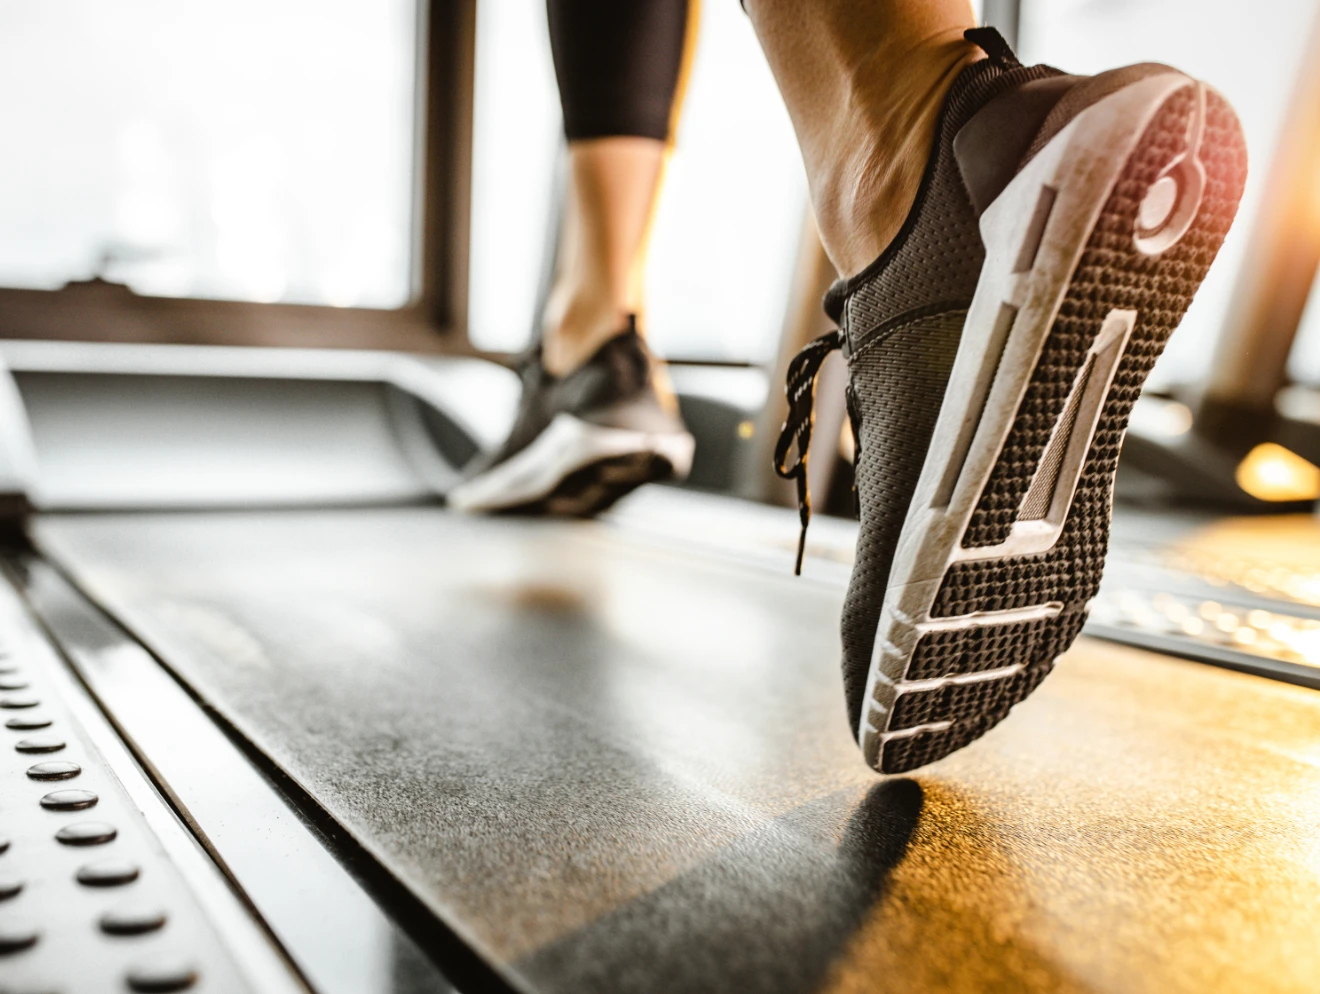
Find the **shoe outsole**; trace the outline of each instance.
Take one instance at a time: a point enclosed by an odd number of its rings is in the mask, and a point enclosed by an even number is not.
[[[981,219],[988,254],[928,458],[905,523],[880,620],[857,738],[869,763],[882,773],[903,773],[939,759],[983,735],[1038,686],[1080,631],[1097,590],[1107,549],[1114,474],[1129,413],[1155,361],[1192,300],[1233,219],[1245,177],[1245,146],[1236,116],[1219,94],[1181,74],[1167,73],[1137,82],[1082,113],[1035,157]]]
[[[590,423],[562,412],[526,448],[481,474],[456,486],[447,496],[448,504],[457,510],[479,512],[589,516],[603,510],[643,483],[688,476],[696,447],[692,435],[683,431],[661,432],[621,429]]]
[[[637,488],[648,483],[670,480],[676,476],[673,465],[668,459],[654,453],[638,452],[604,459],[578,469],[564,477],[551,493],[540,499],[499,510],[505,514],[547,515],[589,518],[600,514]]]

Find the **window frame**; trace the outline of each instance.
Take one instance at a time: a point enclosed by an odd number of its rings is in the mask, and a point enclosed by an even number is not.
[[[477,0],[418,0],[413,196],[413,299],[402,308],[391,310],[138,295],[123,285],[95,278],[51,291],[0,287],[0,336],[11,339],[359,349],[474,356],[508,364],[511,354],[477,349],[471,344],[467,328]],[[1297,181],[1266,195],[1251,239],[1268,261],[1249,265],[1239,276],[1229,327],[1208,380],[1198,391],[1212,403],[1261,408],[1263,394],[1288,381],[1285,369],[1320,252],[1309,240],[1302,264],[1285,265],[1270,248],[1286,242],[1276,218],[1287,214]],[[1015,43],[1022,14],[1022,0],[983,0],[983,22],[996,25]],[[1296,122],[1293,144],[1310,150],[1320,144],[1320,122]],[[1320,75],[1311,72],[1296,84],[1294,107],[1314,101]],[[799,332],[790,301],[778,352]],[[672,364],[752,366],[750,362],[715,363],[676,356],[666,358]],[[1320,22],[1317,18],[1310,48],[1320,53]],[[808,257],[813,250],[807,239],[799,249],[799,258]]]

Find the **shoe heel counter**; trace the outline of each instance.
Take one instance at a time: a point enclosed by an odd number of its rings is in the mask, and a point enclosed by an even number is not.
[[[953,141],[954,156],[965,187],[978,217],[998,196],[1012,179],[1049,115],[1069,90],[1080,82],[1081,77],[1063,75],[1030,81],[991,100],[960,129]]]
[[[562,409],[583,421],[600,426],[658,432],[684,431],[674,403],[666,404],[658,388],[656,362],[639,334],[630,329],[609,342],[587,364],[563,382]]]

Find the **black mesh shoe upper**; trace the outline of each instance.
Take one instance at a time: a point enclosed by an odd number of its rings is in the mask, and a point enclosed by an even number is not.
[[[522,391],[518,412],[505,443],[475,463],[468,477],[479,475],[527,448],[561,412],[603,427],[661,433],[685,430],[673,404],[656,382],[656,363],[631,319],[629,327],[605,343],[586,363],[561,378],[545,370],[539,343],[521,362]]]
[[[954,152],[954,139],[967,122],[994,98],[1027,83],[1063,75],[1047,67],[1022,67],[987,58],[963,70],[948,94],[931,159],[914,207],[896,239],[866,271],[833,287],[826,301],[844,336],[857,447],[855,468],[860,518],[856,557],[841,622],[844,684],[850,723],[856,731],[877,627],[891,565],[910,500],[919,479],[985,255],[973,203]]]

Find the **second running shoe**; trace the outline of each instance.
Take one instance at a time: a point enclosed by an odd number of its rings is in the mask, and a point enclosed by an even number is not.
[[[1153,364],[1186,310],[1232,222],[1246,177],[1246,154],[1239,123],[1226,101],[1209,86],[1164,65],[1143,64],[1084,78],[1043,66],[1023,67],[993,29],[966,33],[989,57],[966,68],[951,86],[916,202],[894,242],[863,272],[832,287],[825,304],[840,329],[808,346],[789,370],[790,415],[777,452],[781,474],[798,479],[804,529],[809,512],[804,475],[815,374],[827,352],[841,347],[849,365],[848,404],[857,443],[856,476],[861,521],[856,556],[842,621],[844,681],[850,720],[868,763],[884,773],[900,773],[940,758],[982,736],[1038,685],[1079,632],[1098,587],[1107,549],[1114,473],[1130,411]]]
[[[692,464],[695,442],[684,426],[671,393],[657,381],[657,365],[630,316],[628,327],[603,345],[585,364],[564,376],[554,376],[545,369],[538,346],[522,362],[522,398],[510,435],[500,448],[483,458],[447,496],[449,506],[466,511],[497,511],[582,516],[595,515],[643,483],[687,476]]]

